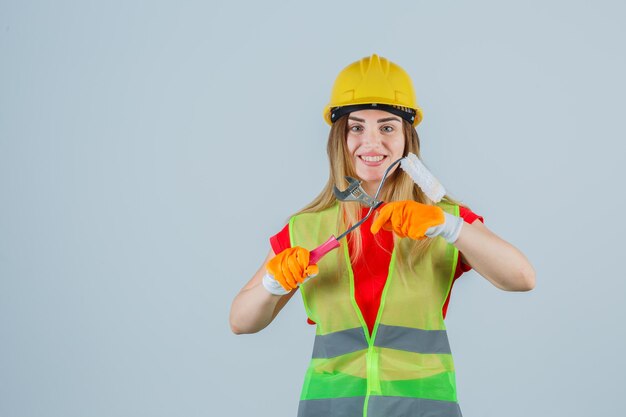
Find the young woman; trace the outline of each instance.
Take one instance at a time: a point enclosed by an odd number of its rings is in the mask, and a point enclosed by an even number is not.
[[[330,165],[330,176],[325,188],[309,205],[293,216],[283,230],[270,239],[271,249],[264,263],[234,299],[230,316],[231,329],[237,334],[257,332],[267,326],[299,288],[310,323],[317,325],[311,363],[306,374],[298,417],[327,416],[411,417],[416,416],[462,416],[457,402],[454,368],[444,322],[452,284],[463,272],[472,268],[500,289],[508,291],[528,291],[534,287],[535,276],[533,268],[521,252],[484,227],[481,217],[447,196],[435,205],[402,169],[393,168],[379,196],[384,202],[377,213],[348,235],[339,248],[329,253],[315,265],[309,265],[310,251],[333,235],[337,236],[364,216],[368,210],[354,202],[337,202],[332,186],[345,189],[344,176],[360,178],[364,190],[372,197],[391,163],[411,152],[420,156],[419,139],[415,129],[422,118],[409,76],[402,68],[384,58],[373,55],[347,66],[337,77],[324,117],[331,126],[327,148]]]

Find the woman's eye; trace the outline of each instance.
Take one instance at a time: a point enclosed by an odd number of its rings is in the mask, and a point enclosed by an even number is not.
[[[362,130],[362,127],[358,125],[354,125],[350,127],[350,131],[354,132],[358,132]]]
[[[394,128],[391,126],[388,125],[386,126],[381,127],[381,130],[386,133],[389,133],[394,131]]]

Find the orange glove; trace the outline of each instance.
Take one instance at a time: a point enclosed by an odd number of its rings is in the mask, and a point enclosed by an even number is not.
[[[407,237],[418,240],[426,239],[426,233],[429,228],[443,224],[446,220],[444,212],[440,207],[422,204],[415,201],[399,201],[389,203],[385,205],[380,209],[379,214],[371,226],[371,232],[375,234],[382,228],[395,232],[401,238]]]
[[[269,276],[279,283],[286,292],[289,292],[305,281],[309,276],[316,275],[319,271],[318,265],[309,265],[310,252],[304,248],[296,246],[297,247],[289,248],[284,250],[268,261],[266,268]],[[269,292],[276,293],[266,286],[265,285]]]

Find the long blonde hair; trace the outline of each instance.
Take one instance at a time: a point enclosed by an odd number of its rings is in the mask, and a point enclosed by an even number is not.
[[[348,125],[348,117],[344,116],[337,120],[331,127],[327,144],[327,152],[329,160],[330,171],[328,181],[318,196],[296,214],[321,211],[339,203],[342,216],[338,216],[338,230],[343,231],[360,220],[362,216],[361,205],[355,202],[337,202],[333,192],[333,186],[343,190],[348,185],[343,177],[348,176],[357,178],[352,156],[348,150],[346,140]],[[425,204],[434,205],[433,201],[428,198],[406,173],[398,167],[386,180],[378,199],[386,202],[408,200],[413,200]],[[420,142],[416,131],[411,124],[403,120],[403,132],[405,140],[404,157],[410,152],[420,157]],[[356,260],[362,255],[363,251],[360,228],[356,228],[349,237],[353,245],[352,259]],[[410,259],[419,258],[428,248],[432,240],[428,239],[414,241],[409,254]],[[446,194],[444,201],[461,205]],[[375,239],[379,245],[379,240]]]

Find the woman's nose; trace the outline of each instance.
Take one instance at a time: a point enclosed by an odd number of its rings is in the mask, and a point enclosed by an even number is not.
[[[364,143],[371,146],[375,146],[379,144],[381,142],[381,138],[380,133],[377,129],[370,129],[365,132],[364,139]]]

